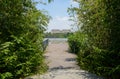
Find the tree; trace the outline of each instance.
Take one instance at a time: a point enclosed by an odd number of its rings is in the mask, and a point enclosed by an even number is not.
[[[73,14],[77,17],[77,23],[79,27],[81,27],[80,31],[84,34],[86,34],[88,40],[86,40],[87,45],[82,46],[80,47],[80,51],[78,55],[79,59],[78,57],[79,64],[81,67],[82,68],[94,73],[101,75],[107,78],[114,79],[119,79],[120,77],[119,78],[120,71],[119,73],[120,68],[120,64],[119,66],[120,60],[119,62],[120,54],[120,41],[119,43],[120,37],[119,38],[120,30],[119,32],[120,28],[119,27],[120,25],[118,21],[120,20],[119,14],[120,14],[119,8],[120,6],[120,1],[116,0],[112,1],[114,0],[74,0],[79,3],[79,7],[77,8],[73,8],[71,9]],[[80,35],[82,35],[78,33],[80,32],[77,33]],[[80,26],[81,25],[83,26]],[[116,61],[117,60],[119,61]]]
[[[42,47],[43,33],[49,21],[49,16],[45,14],[45,13],[41,11],[36,9],[35,4],[32,0],[3,0],[1,1],[0,2],[0,78],[3,79],[18,79],[23,78],[34,73],[37,73],[38,71],[41,73],[45,71],[46,69],[44,61]]]

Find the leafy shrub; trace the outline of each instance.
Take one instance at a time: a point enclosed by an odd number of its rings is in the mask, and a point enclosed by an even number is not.
[[[68,42],[70,50],[70,52],[75,53],[77,54],[80,50],[81,48],[85,48],[87,37],[86,39],[86,35],[78,32],[74,34],[69,36],[68,38]]]
[[[69,46],[70,48],[70,52],[74,53],[78,53],[80,49],[80,42],[78,41],[79,39],[74,36],[70,36],[68,39]]]
[[[1,50],[0,59],[1,57],[0,62],[0,71],[1,69],[0,74],[1,72],[0,77],[2,79],[11,79],[15,78],[13,79],[24,78],[26,76],[30,75],[34,73],[37,73],[40,69],[40,72],[44,72],[46,68],[45,69],[44,59],[43,61],[43,57],[42,53],[43,54],[38,46],[36,46],[36,44],[32,42],[28,39],[25,37],[18,38],[14,37],[13,36],[13,40],[8,42],[6,42],[0,45],[0,49],[1,47],[0,52]]]
[[[78,56],[78,60],[80,67],[91,72],[96,74],[99,75],[103,76],[110,79],[118,79],[120,78],[119,73],[120,75],[120,64],[119,66],[120,60],[119,61],[120,55],[117,55],[119,54],[112,51],[109,51],[97,48],[98,47],[91,47],[91,49],[88,48],[87,52],[86,50],[83,50],[83,52],[80,52]]]
[[[78,60],[80,67],[89,71],[105,77],[108,79],[120,79],[120,41],[120,23],[117,21],[120,21],[120,16],[119,18],[120,11],[118,10],[120,6],[120,1],[116,0],[79,0],[75,0],[79,5],[79,7],[73,7],[68,10],[72,11],[70,12],[70,16],[74,19],[71,20],[74,21],[76,27],[77,26],[78,26],[78,30],[82,32],[83,33],[87,34],[88,39],[87,41],[87,45],[84,45],[80,47],[80,52],[76,55],[78,55]],[[79,40],[80,41],[79,45],[80,44],[83,42]],[[81,36],[81,33],[78,35]],[[86,46],[85,48],[83,47]]]
[[[68,40],[69,46],[71,50],[71,52],[77,53],[78,58],[77,56],[78,63],[80,67],[80,68],[84,69],[88,71],[104,77],[110,79],[118,79],[120,78],[119,73],[120,75],[120,63],[119,65],[120,61],[119,59],[120,57],[120,52],[117,52],[113,50],[113,51],[102,49],[99,48],[95,46],[89,44],[88,40],[89,41],[88,39],[87,41],[87,36],[84,36],[86,35],[79,32],[78,32],[74,34],[69,37]]]
[[[37,10],[37,8],[35,6],[35,2],[31,0],[4,0],[0,1],[0,79],[22,79],[27,76],[37,72],[44,73],[42,72],[46,71],[46,65],[44,64],[44,60],[43,56],[42,47],[43,35],[45,28],[47,25],[49,21],[49,16],[44,13],[43,11]]]

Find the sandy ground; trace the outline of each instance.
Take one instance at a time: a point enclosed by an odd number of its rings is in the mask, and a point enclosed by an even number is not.
[[[75,69],[80,67],[77,66],[76,59],[76,55],[71,53],[68,53],[68,44],[66,43],[50,43],[47,49],[47,53],[45,55],[48,63],[49,69],[54,69],[61,68],[66,69],[75,68]]]
[[[76,55],[68,52],[68,44],[66,42],[62,42],[56,43],[53,42],[48,44],[50,45],[48,46],[45,54],[47,65],[48,63],[49,68],[48,72],[42,75],[39,75],[39,74],[25,79],[104,79],[100,77],[99,77],[94,74],[92,74],[86,71],[80,69],[77,65],[76,59]]]

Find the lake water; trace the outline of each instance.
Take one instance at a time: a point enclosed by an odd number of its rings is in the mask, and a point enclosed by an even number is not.
[[[66,38],[46,38],[44,39],[49,39],[49,42],[51,42],[54,43],[52,42],[56,43],[63,42],[67,42],[68,39]]]

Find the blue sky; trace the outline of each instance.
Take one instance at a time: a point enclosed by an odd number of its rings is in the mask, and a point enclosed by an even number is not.
[[[73,24],[69,21],[67,20],[69,20],[69,16],[67,12],[68,6],[69,8],[72,3],[73,6],[77,6],[77,3],[73,2],[75,1],[69,0],[54,0],[54,1],[46,5],[44,5],[40,4],[36,6],[38,9],[42,10],[43,9],[47,10],[49,14],[52,18],[50,21],[50,22],[48,26],[48,31],[50,31],[52,29],[61,29],[59,30],[65,29],[69,29],[73,28],[69,25]],[[42,0],[45,1],[47,0]]]

